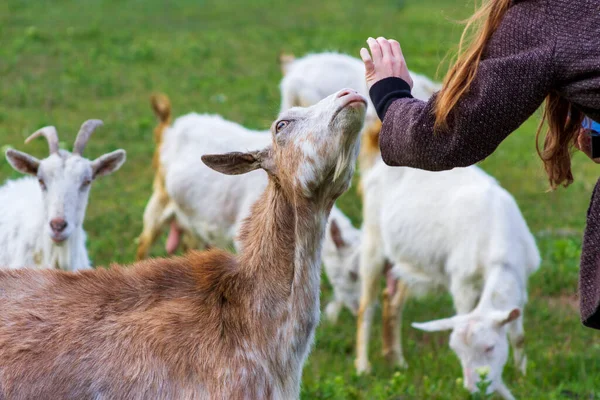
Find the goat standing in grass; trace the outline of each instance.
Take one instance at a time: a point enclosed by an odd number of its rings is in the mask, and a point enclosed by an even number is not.
[[[43,128],[31,135],[26,142],[43,135],[48,141],[50,153],[46,159],[39,160],[32,156],[12,149],[6,150],[6,157],[11,166],[18,171],[32,176],[5,183],[0,189],[0,266],[12,268],[32,267],[45,268],[59,268],[67,270],[89,269],[90,263],[85,245],[86,237],[83,225],[91,184],[97,178],[110,174],[119,169],[126,159],[125,150],[118,150],[91,161],[81,156],[91,134],[103,123],[98,120],[89,120],[82,125],[75,142],[73,154],[60,149],[56,129],[51,126]]]
[[[218,250],[188,253],[186,257],[143,261],[126,268],[118,267],[77,272],[21,270],[0,271],[0,398],[23,399],[228,399],[295,399],[299,397],[302,368],[311,348],[319,318],[320,254],[328,216],[335,201],[350,185],[359,148],[359,134],[364,121],[366,100],[354,91],[343,90],[306,109],[295,108],[283,113],[272,126],[272,144],[258,151],[202,156],[202,160],[213,169],[228,174],[244,174],[261,168],[268,176],[268,185],[242,226],[240,237],[241,251],[237,256]]]
[[[388,282],[385,295],[390,299],[389,326],[384,326],[384,351],[390,360],[405,367],[400,338],[402,309],[410,289],[416,293],[442,287],[450,292],[458,315],[449,319],[413,325],[423,331],[453,330],[449,343],[462,362],[465,386],[473,391],[478,380],[476,368],[489,366],[490,391],[496,390],[507,399],[513,398],[502,381],[502,372],[508,357],[508,338],[512,345],[515,364],[524,374],[526,365],[522,311],[527,300],[527,278],[539,268],[540,257],[535,241],[513,197],[492,178],[476,166],[439,172],[432,172],[404,167],[389,167],[380,160],[363,177],[364,192],[362,252],[360,269],[361,297],[358,324],[356,367],[359,373],[369,371],[367,352],[374,303],[386,262],[394,264],[387,274]]]

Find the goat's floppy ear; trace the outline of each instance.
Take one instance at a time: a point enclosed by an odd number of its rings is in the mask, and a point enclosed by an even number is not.
[[[331,219],[329,228],[332,239],[335,245],[338,250],[346,246],[346,242],[344,240],[340,229],[339,226],[335,220],[336,219]]]
[[[498,326],[502,326],[511,322],[515,320],[521,316],[521,311],[519,308],[515,308],[508,311],[496,311],[492,312],[491,317]]]
[[[255,151],[246,153],[238,152],[234,152],[222,154],[212,154],[202,155],[201,159],[204,164],[215,171],[228,175],[238,175],[250,172],[260,168],[270,171],[274,168],[274,164],[271,158],[269,148],[261,151]]]
[[[92,162],[93,179],[104,176],[108,175],[118,170],[123,164],[126,160],[126,154],[125,150],[120,149],[110,153],[105,154],[99,157]]]
[[[411,324],[414,328],[429,332],[433,332],[451,330],[456,326],[457,320],[457,316],[448,318],[435,320],[427,322],[421,323],[413,323]]]
[[[12,167],[16,170],[23,173],[36,176],[39,168],[40,162],[37,158],[22,152],[11,149],[7,149],[5,155],[7,160]]]

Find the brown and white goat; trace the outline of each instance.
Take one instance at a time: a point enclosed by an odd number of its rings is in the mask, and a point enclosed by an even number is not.
[[[251,212],[251,207],[264,191],[268,183],[268,177],[260,171],[238,176],[223,175],[197,161],[201,155],[228,152],[242,148],[247,151],[262,149],[271,142],[270,130],[252,130],[214,114],[189,113],[178,117],[170,125],[171,115],[168,98],[164,95],[154,95],[152,104],[159,121],[155,134],[158,150],[154,160],[160,163],[156,169],[154,191],[145,208],[143,230],[138,243],[138,260],[146,257],[153,242],[164,228],[171,225],[165,249],[170,253],[176,250],[181,239],[193,244],[194,248],[210,247],[240,249],[237,239],[240,227]],[[331,211],[323,245],[322,259],[328,279],[333,288],[334,296],[326,308],[326,315],[330,321],[335,321],[344,305],[355,315],[358,310],[359,295],[358,270],[359,263],[358,250],[354,244],[359,240],[360,234],[342,212],[334,206]]]
[[[366,103],[364,98],[352,90],[343,90],[308,108],[287,110],[272,126],[272,145],[260,151],[203,156],[202,160],[217,171],[228,174],[241,174],[262,168],[269,176],[269,184],[241,229],[242,251],[236,256],[217,250],[189,253],[186,257],[143,261],[126,268],[115,265],[111,268],[80,272],[15,270],[0,271],[0,398],[23,399],[298,399],[302,367],[310,350],[319,316],[320,252],[328,215],[335,201],[350,185],[359,148],[359,135],[364,119]]]

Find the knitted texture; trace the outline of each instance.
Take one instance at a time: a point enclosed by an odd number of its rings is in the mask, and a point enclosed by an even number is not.
[[[594,190],[588,211],[586,228],[583,241],[579,282],[581,319],[584,325],[600,330],[600,220],[600,179]]]
[[[594,120],[600,121],[600,0],[527,0],[514,2],[489,42],[475,79],[469,91],[459,102],[449,117],[449,128],[447,132],[433,133],[435,94],[428,102],[407,98],[396,99],[387,109],[380,134],[380,146],[383,159],[390,166],[406,166],[435,171],[467,166],[477,163],[491,154],[504,139],[536,111],[550,92],[557,92]],[[581,286],[582,318],[586,319],[595,312],[600,301],[598,270],[600,266],[600,199],[596,200],[590,207],[581,273],[583,281]]]

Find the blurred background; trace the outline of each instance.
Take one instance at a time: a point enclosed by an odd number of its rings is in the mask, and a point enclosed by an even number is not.
[[[47,154],[47,144],[42,139],[25,146],[23,140],[41,126],[56,125],[62,146],[70,150],[81,122],[94,117],[106,123],[91,139],[85,153],[90,158],[121,147],[127,150],[128,160],[120,171],[94,183],[86,218],[89,254],[95,266],[133,262],[136,247],[134,240],[141,231],[143,209],[151,193],[154,116],[149,105],[150,94],[159,91],[170,95],[175,116],[193,111],[219,114],[250,128],[267,129],[279,110],[279,54],[283,51],[300,56],[310,52],[337,51],[356,56],[368,37],[381,35],[400,40],[410,69],[441,81],[448,65],[442,60],[457,44],[463,27],[458,23],[473,11],[473,1],[437,0],[343,0],[280,1],[276,0],[144,1],[45,1],[3,0],[0,4],[0,148],[14,147],[43,159]],[[550,193],[535,148],[535,131],[540,115],[535,116],[510,137],[481,166],[515,196],[528,223],[537,238],[543,260],[540,270],[529,280],[530,301],[525,313],[529,375],[521,377],[509,362],[505,369],[504,380],[518,399],[600,399],[600,335],[580,325],[576,298],[579,255],[587,205],[600,170],[580,154],[575,155],[575,184]],[[370,376],[356,377],[353,367],[355,320],[346,310],[335,327],[323,322],[317,332],[316,345],[304,370],[302,399],[464,399],[470,396],[462,387],[460,364],[447,345],[448,333],[425,334],[410,328],[411,321],[423,321],[454,314],[448,294],[410,301],[404,314],[404,353],[411,368],[401,372],[387,366],[377,350],[372,353],[373,372]],[[361,206],[354,186],[337,204],[359,226],[361,222]],[[0,164],[0,182],[19,177],[2,157]],[[375,322],[372,349],[380,349],[379,324]],[[152,250],[155,256],[164,255],[164,239]],[[323,279],[323,301],[330,296],[329,284]]]

